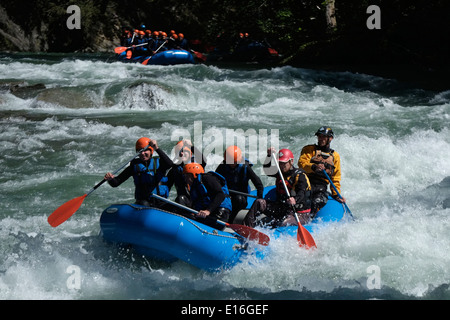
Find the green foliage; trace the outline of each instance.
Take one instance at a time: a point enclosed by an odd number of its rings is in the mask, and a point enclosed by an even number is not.
[[[348,61],[352,59],[352,53],[359,56],[372,54],[374,58],[383,59],[396,58],[404,61],[403,54],[412,59],[432,62],[445,61],[450,52],[448,39],[450,38],[448,18],[450,4],[449,0],[358,0],[335,0],[337,27],[333,30],[327,30],[325,11],[328,0],[194,0],[181,2],[177,0],[78,0],[74,2],[59,0],[29,0],[25,9],[13,1],[4,1],[1,5],[6,11],[9,17],[28,34],[37,30],[46,30],[47,34],[41,36],[47,39],[49,51],[76,51],[92,47],[97,35],[102,35],[117,41],[123,27],[136,27],[143,23],[151,30],[174,30],[185,33],[188,39],[200,39],[205,44],[215,44],[219,34],[221,41],[230,42],[241,32],[248,32],[252,38],[261,40],[265,39],[286,56],[299,54],[303,51],[317,52],[316,57],[320,56],[320,52],[341,51],[341,57],[348,55]],[[66,8],[73,3],[81,7],[82,21],[82,31],[68,30],[66,26],[67,15]],[[366,10],[369,5],[378,5],[381,9],[381,30],[367,30],[366,23],[368,16]],[[3,39],[2,44],[12,45]]]

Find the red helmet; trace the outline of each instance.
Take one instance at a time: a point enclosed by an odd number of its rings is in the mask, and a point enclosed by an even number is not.
[[[204,173],[204,169],[203,168],[200,164],[196,163],[190,163],[183,166],[183,174],[187,174],[188,173],[193,174],[194,178],[197,178],[198,174],[200,174]]]
[[[278,161],[281,162],[287,162],[291,160],[294,160],[294,156],[291,150],[287,149],[282,149],[280,150],[279,151],[279,157]]]

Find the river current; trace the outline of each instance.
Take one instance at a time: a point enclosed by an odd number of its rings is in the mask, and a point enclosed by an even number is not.
[[[117,62],[106,56],[85,55],[2,54],[0,60],[0,299],[308,299],[450,299],[450,91],[425,91],[391,79],[346,72],[330,72],[290,67],[263,68],[251,65],[231,66],[194,65],[164,66],[147,66]],[[314,235],[318,250],[300,249],[293,239],[273,239],[271,254],[261,261],[250,254],[232,269],[210,274],[182,262],[167,264],[142,257],[130,250],[121,249],[104,242],[100,236],[99,216],[109,204],[133,202],[134,187],[131,180],[114,189],[105,184],[89,196],[78,211],[66,222],[53,229],[47,222],[47,217],[61,204],[88,191],[109,171],[113,171],[133,156],[135,141],[143,135],[155,139],[168,154],[180,138],[191,138],[207,155],[207,170],[214,170],[220,161],[225,147],[232,143],[229,134],[244,142],[246,153],[266,186],[273,184],[272,179],[262,175],[261,159],[270,143],[293,150],[297,162],[302,146],[317,142],[313,134],[322,125],[331,126],[336,134],[331,146],[340,153],[342,164],[342,193],[356,221],[328,225]]]

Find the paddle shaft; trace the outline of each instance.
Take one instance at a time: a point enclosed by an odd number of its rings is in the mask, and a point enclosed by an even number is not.
[[[222,225],[230,228],[238,235],[244,238],[248,238],[249,240],[256,241],[260,244],[266,246],[269,244],[270,240],[269,236],[250,227],[244,225],[230,224],[216,219],[216,222]],[[166,198],[153,194],[152,196],[163,201],[171,204],[175,206],[186,210],[197,215],[198,211],[188,207],[172,201]]]
[[[129,160],[125,163],[119,168],[111,174],[115,175],[121,171],[123,169],[133,160],[142,152],[147,150],[149,147],[148,145],[147,147],[142,149],[138,152]],[[103,180],[98,183],[90,190],[86,193],[86,197],[87,196],[93,192],[104,183],[108,180],[104,178]]]
[[[276,158],[274,153],[272,153],[272,158],[273,158],[277,168],[279,174],[283,183],[284,188],[287,196],[289,197],[290,195],[290,193],[285,182],[285,180],[278,163],[278,161]],[[297,222],[299,225],[301,224],[296,211],[294,205],[291,205]]]
[[[158,48],[157,49],[153,54],[153,55],[157,53],[167,42],[167,40]],[[142,63],[143,65],[147,65],[149,60],[153,57],[151,55],[150,57],[143,61]]]
[[[152,194],[152,197],[154,197],[160,200],[171,204],[179,208],[184,209],[194,214],[198,215],[198,211],[195,210],[191,208],[173,201],[169,199],[165,198],[155,194]],[[227,226],[228,224],[220,220],[217,220],[217,222],[223,226]]]
[[[254,198],[258,198],[256,197],[258,196],[250,194],[234,190],[229,189],[229,192],[234,194],[246,196]]]
[[[343,198],[339,192],[329,176],[326,171],[327,170],[322,170],[323,173],[330,183],[330,184],[335,191],[339,198],[343,199]],[[347,202],[343,202],[343,204],[350,215],[353,220],[354,218],[349,208],[346,203]]]
[[[316,247],[315,241],[314,240],[310,233],[303,227],[300,221],[296,211],[295,206],[291,204],[292,209],[296,220],[298,225],[297,238],[297,240],[302,244],[300,245],[305,245],[307,248],[312,247]],[[289,191],[285,182],[285,180],[277,160],[274,153],[272,153],[272,157],[275,162],[278,172],[282,180],[283,185],[286,193],[289,198],[290,194]]]
[[[162,45],[158,48],[157,49],[154,53],[155,55],[168,41],[169,40],[165,40]]]

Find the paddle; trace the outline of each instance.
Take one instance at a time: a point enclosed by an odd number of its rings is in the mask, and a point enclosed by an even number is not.
[[[167,42],[169,40],[167,40],[158,48],[157,49],[153,54],[153,55],[157,53]],[[150,57],[143,61],[142,63],[143,65],[147,65],[149,60],[153,57],[151,55]]]
[[[250,194],[234,190],[229,189],[229,192],[232,193],[245,196],[254,198],[258,198],[256,197],[258,196]]]
[[[306,228],[304,228],[301,224],[294,206],[292,204],[292,209],[294,213],[295,218],[298,224],[297,239],[300,244],[300,246],[306,246],[306,248],[317,247],[313,238]],[[282,173],[277,160],[274,153],[272,153],[272,156],[274,160],[277,167],[278,172],[281,177],[285,191],[288,197],[290,195]]]
[[[230,228],[236,232],[236,233],[245,238],[256,241],[260,244],[266,246],[268,245],[270,240],[269,236],[250,227],[242,225],[235,224],[231,224],[218,220],[216,222],[222,225]],[[152,196],[162,201],[166,202],[195,214],[199,212],[191,208],[165,198],[155,194],[152,194]]]
[[[104,179],[96,184],[92,189],[82,196],[73,199],[68,201],[56,209],[48,218],[48,222],[53,228],[58,226],[70,218],[79,208],[83,202],[85,198],[93,192],[105,182],[108,180]],[[143,151],[147,150],[150,147],[148,146],[137,153],[128,161],[113,173],[114,176],[125,167]]]
[[[149,43],[143,43],[141,44],[135,45],[127,47],[121,46],[123,47],[116,47],[114,50],[116,54],[120,54],[125,51],[134,47],[143,46],[143,45],[147,45]]]
[[[323,173],[330,183],[330,184],[335,191],[339,198],[343,199],[343,198],[339,192],[329,176],[326,171],[327,170],[322,170]],[[353,221],[354,219],[354,218],[349,208],[346,203],[347,202],[343,202],[343,204],[346,210],[349,214],[352,219]]]
[[[191,49],[190,52],[194,54],[196,57],[198,59],[204,62],[207,60],[207,57],[203,54],[199,52],[195,51]]]

